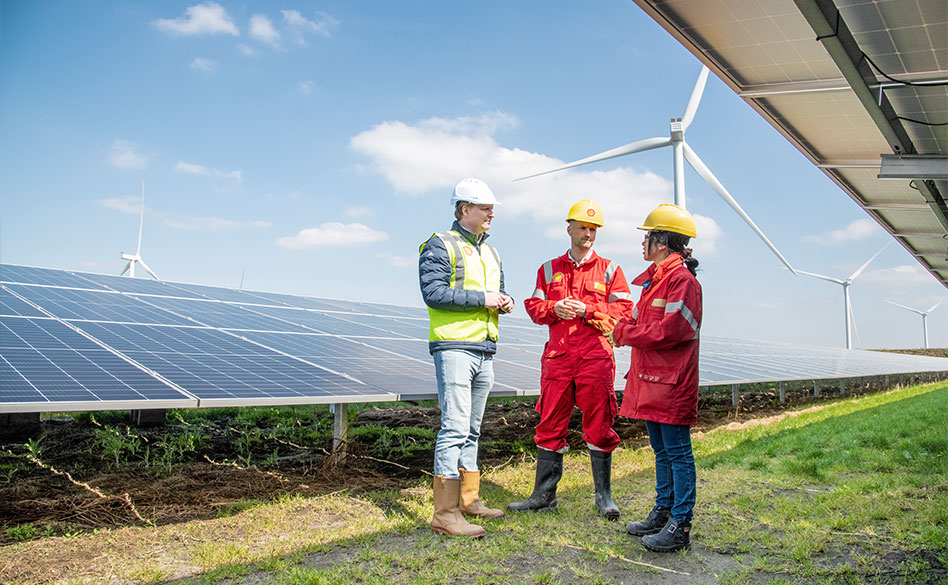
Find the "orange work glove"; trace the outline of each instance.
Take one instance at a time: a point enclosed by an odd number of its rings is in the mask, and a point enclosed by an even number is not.
[[[587,319],[587,322],[601,332],[606,338],[611,345],[616,346],[612,336],[614,328],[618,320],[616,317],[603,313],[597,311],[593,313],[591,318]]]
[[[604,335],[611,333],[618,321],[616,317],[597,311],[592,313],[592,317],[586,320],[587,322],[598,330]]]

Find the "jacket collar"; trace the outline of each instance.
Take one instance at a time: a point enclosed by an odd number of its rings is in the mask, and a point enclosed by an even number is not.
[[[647,269],[633,280],[632,284],[638,286],[643,286],[649,283],[648,288],[664,279],[669,274],[679,267],[683,266],[683,261],[680,254],[674,253],[658,264],[652,263]]]
[[[478,236],[476,236],[471,232],[462,227],[457,220],[455,220],[451,229],[459,233],[463,238],[467,240],[473,245],[478,245],[484,242],[489,235],[486,231]]]
[[[565,254],[561,257],[563,261],[572,265],[576,267],[583,265],[589,264],[598,257],[594,250],[591,250],[589,254],[582,262],[578,263],[575,260],[572,256],[571,251],[568,249]]]

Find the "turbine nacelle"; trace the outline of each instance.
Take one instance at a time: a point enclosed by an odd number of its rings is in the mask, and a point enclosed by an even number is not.
[[[609,159],[672,145],[674,169],[674,200],[676,204],[685,209],[684,168],[684,161],[688,162],[697,173],[745,222],[764,243],[793,274],[797,273],[789,262],[758,227],[710,170],[685,141],[684,134],[693,121],[709,74],[708,67],[703,67],[694,88],[682,117],[670,119],[669,137],[657,137],[635,142],[545,171],[516,179],[517,181]]]
[[[121,259],[129,262],[120,274],[122,276],[128,273],[130,277],[135,277],[135,265],[138,264],[150,275],[156,280],[160,280],[156,273],[149,268],[141,256],[141,248],[144,212],[144,182],[142,185],[141,206],[140,223],[137,249],[135,254],[121,253]]]

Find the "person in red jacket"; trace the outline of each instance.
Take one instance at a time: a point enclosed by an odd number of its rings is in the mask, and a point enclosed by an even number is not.
[[[583,411],[583,437],[589,448],[595,491],[595,506],[600,514],[610,520],[616,520],[621,514],[611,498],[611,471],[612,451],[619,445],[619,435],[611,428],[618,410],[614,388],[615,366],[612,347],[598,331],[586,321],[596,311],[619,318],[631,316],[633,307],[630,290],[621,268],[616,263],[597,255],[592,249],[598,228],[604,225],[601,209],[592,200],[584,199],[571,206],[567,219],[570,248],[566,254],[545,263],[538,270],[535,292],[523,304],[534,323],[549,326],[549,338],[541,358],[541,393],[536,408],[541,417],[535,433],[538,458],[534,491],[527,500],[509,504],[507,508],[515,512],[557,509],[556,486],[562,475],[563,454],[569,449],[566,440],[570,418],[575,405]]]
[[[592,320],[615,346],[631,346],[631,360],[620,415],[645,420],[656,463],[656,495],[654,507],[644,521],[628,523],[626,529],[632,535],[642,536],[643,545],[654,552],[670,552],[688,547],[696,492],[696,474],[689,427],[697,421],[699,334],[702,317],[702,290],[695,277],[696,262],[687,246],[689,239],[696,236],[694,219],[685,209],[664,203],[651,213],[639,229],[647,230],[643,244],[643,258],[654,263],[631,283],[644,287],[631,319],[613,320],[604,315]]]

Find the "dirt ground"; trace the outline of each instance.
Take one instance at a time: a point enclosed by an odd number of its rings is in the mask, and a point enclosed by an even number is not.
[[[265,466],[259,461],[239,466],[232,426],[210,427],[210,438],[200,451],[163,474],[141,465],[113,467],[95,444],[96,424],[68,417],[44,420],[31,434],[42,437],[42,455],[31,457],[28,437],[8,437],[0,441],[0,545],[35,538],[81,533],[98,529],[145,524],[146,518],[157,525],[215,518],[226,507],[250,500],[265,501],[287,494],[309,496],[347,490],[357,493],[378,489],[402,487],[430,471],[432,451],[430,441],[419,440],[418,450],[393,449],[379,454],[378,446],[358,437],[350,441],[344,470],[327,452],[328,445],[282,445],[281,457]],[[482,427],[481,464],[486,469],[508,463],[525,451],[532,454],[532,434],[539,417],[533,408],[535,400],[489,402]],[[806,386],[787,393],[787,404],[779,405],[773,390],[742,394],[739,409],[732,409],[730,394],[702,395],[696,431],[776,414],[788,407],[814,402]],[[353,429],[370,424],[392,429],[411,427],[436,432],[440,424],[439,409],[414,406],[380,408],[369,405],[360,410]],[[625,447],[639,447],[648,443],[644,422],[619,417],[615,425]],[[568,440],[572,448],[582,449],[581,413],[576,410],[571,421]],[[167,425],[161,428],[133,430],[154,444],[160,434],[177,432],[181,425]],[[827,393],[823,400],[836,398],[835,393]],[[852,389],[858,394],[869,387]]]

